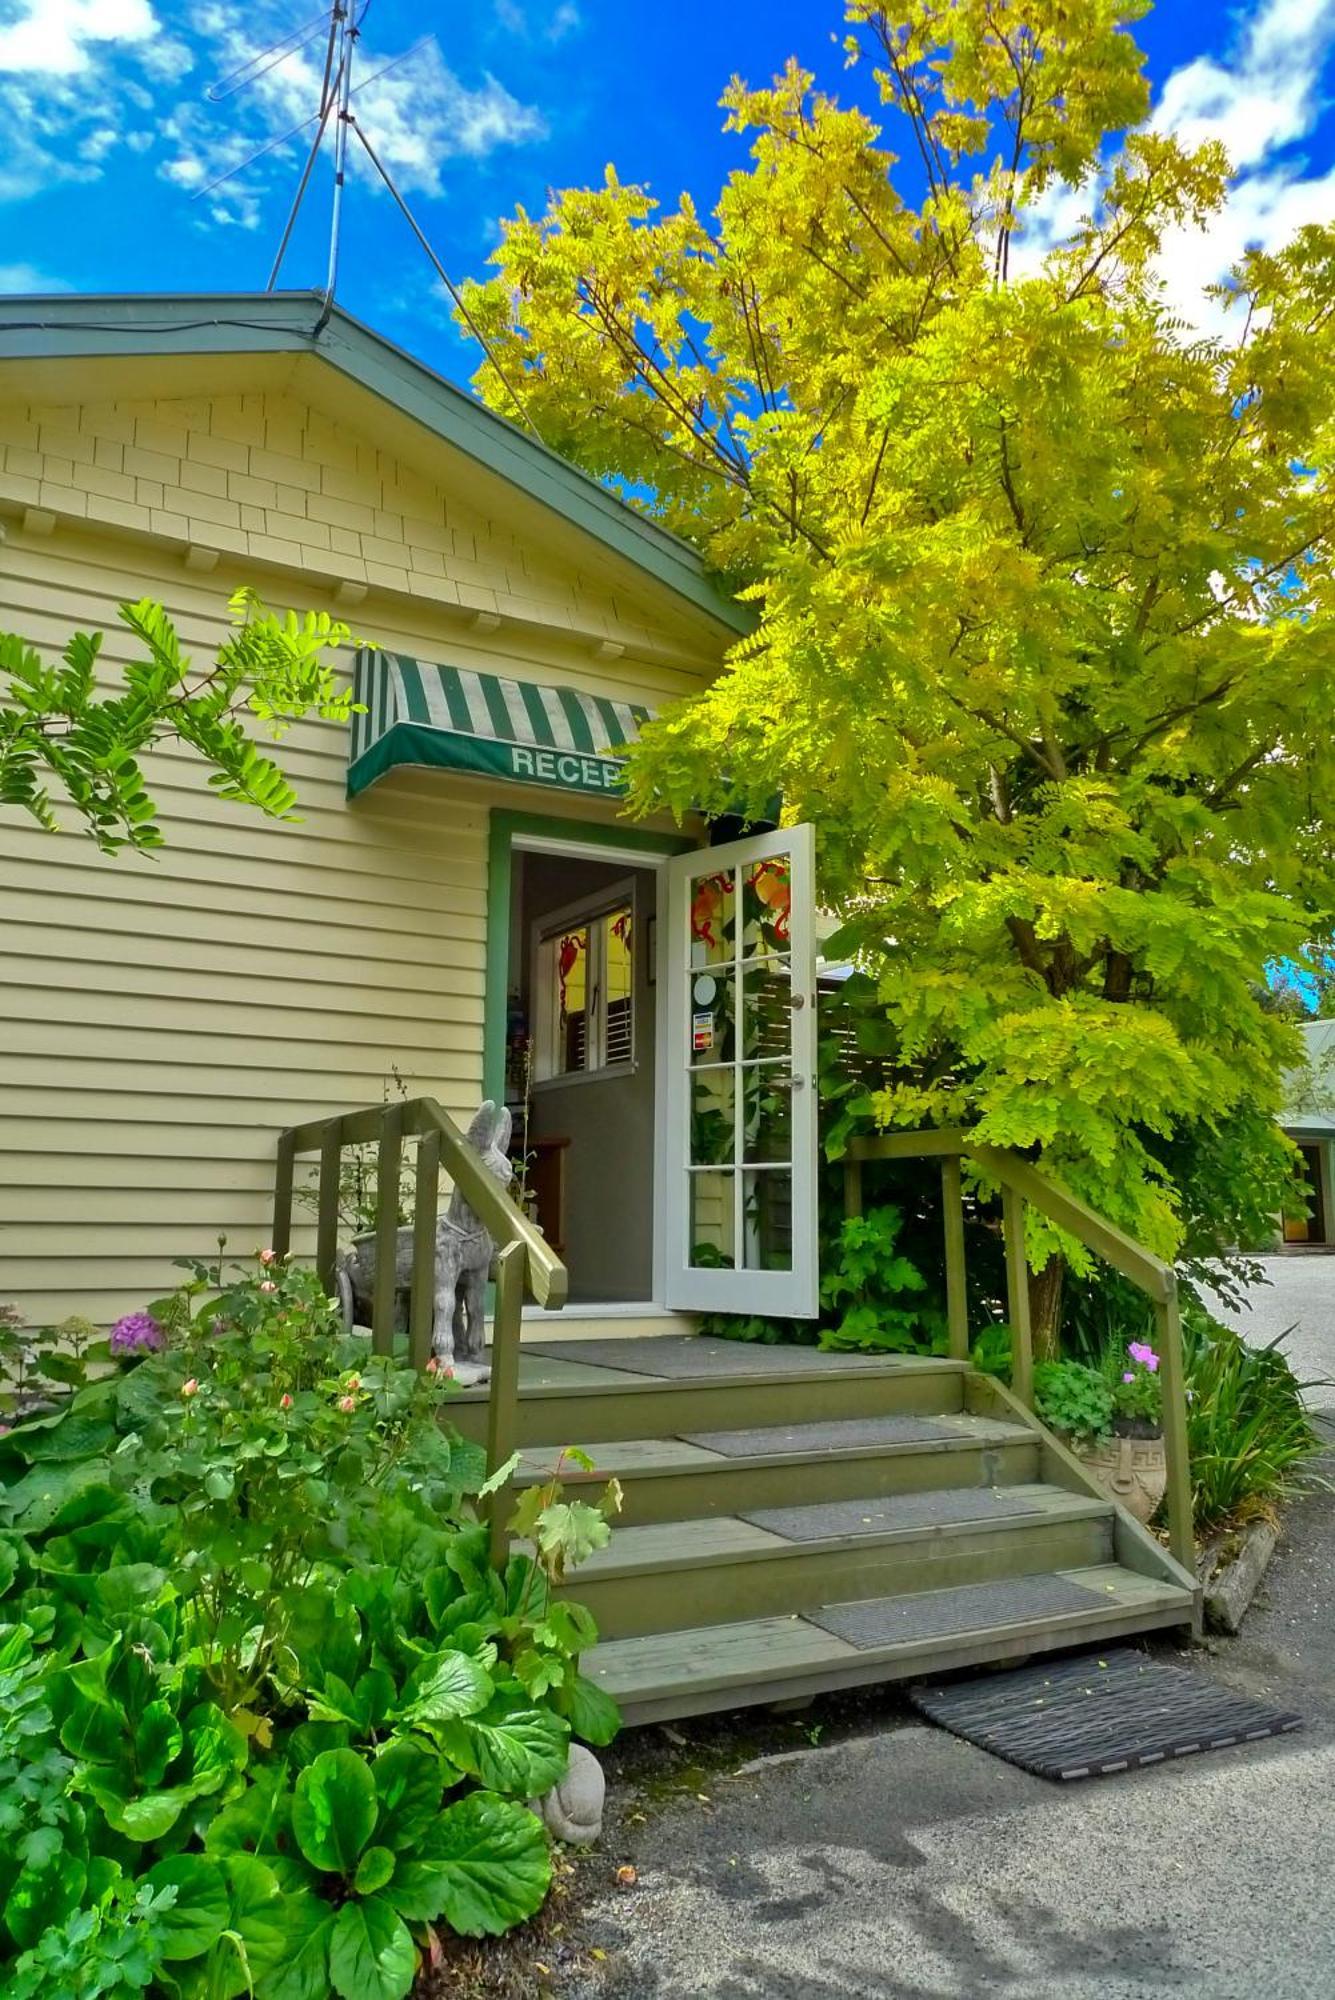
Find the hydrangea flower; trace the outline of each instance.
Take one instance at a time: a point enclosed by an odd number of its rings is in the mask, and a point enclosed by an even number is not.
[[[163,1328],[149,1312],[139,1311],[124,1315],[111,1328],[109,1338],[110,1351],[114,1355],[123,1357],[158,1351],[166,1345],[166,1338]]]

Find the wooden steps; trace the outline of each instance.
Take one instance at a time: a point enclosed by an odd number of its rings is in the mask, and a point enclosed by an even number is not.
[[[599,1644],[584,1660],[584,1671],[617,1700],[628,1723],[635,1724],[763,1702],[798,1699],[824,1691],[943,1672],[984,1663],[1012,1663],[1036,1653],[1107,1641],[1186,1622],[1191,1601],[1181,1589],[1106,1563],[1065,1573],[1061,1580],[1089,1593],[1090,1608],[1047,1615],[979,1620],[967,1586],[918,1595],[937,1599],[947,1631],[928,1639],[859,1648],[800,1615],[737,1620],[725,1625],[695,1626]]]
[[[809,1348],[755,1349],[724,1341],[657,1336],[613,1352],[604,1336],[522,1356],[518,1485],[547,1479],[568,1443],[590,1450],[595,1472],[562,1471],[568,1496],[618,1478],[625,1502],[610,1544],[571,1576],[565,1592],[591,1609],[603,1636],[583,1664],[635,1723],[928,1673],[1193,1623],[1196,1587],[1153,1539],[1094,1489],[1083,1471],[1002,1388],[959,1363],[915,1358],[826,1355]],[[483,1434],[486,1391],[456,1397],[448,1414],[470,1436]]]
[[[997,1575],[1019,1575],[1095,1565],[1112,1559],[1114,1510],[1110,1504],[1033,1483],[1008,1487],[858,1498],[837,1508],[810,1507],[811,1530],[796,1540],[736,1515],[619,1528],[611,1545],[582,1566],[570,1590],[595,1615],[603,1640],[613,1641],[669,1628],[684,1598],[695,1626],[730,1623],[741,1604],[756,1618],[790,1614],[822,1602],[947,1587]],[[910,1497],[939,1502],[926,1520],[905,1506]],[[827,1516],[851,1514],[858,1524],[850,1529],[836,1518],[826,1534],[818,1531]],[[975,1510],[977,1497],[995,1503],[986,1514]]]
[[[1037,1435],[1020,1425],[960,1415],[955,1431],[934,1436],[895,1434],[890,1416],[879,1441],[871,1442],[859,1424],[860,1440],[804,1448],[787,1429],[759,1433],[772,1441],[765,1453],[733,1458],[678,1436],[608,1442],[595,1449],[596,1473],[568,1475],[568,1486],[619,1478],[623,1491],[622,1521],[627,1527],[650,1522],[686,1522],[714,1514],[735,1514],[744,1509],[787,1506],[799,1500],[830,1502],[934,1488],[1008,1484],[1037,1480],[1040,1456]],[[550,1448],[530,1447],[522,1453],[517,1483],[531,1483],[549,1476],[555,1455]]]

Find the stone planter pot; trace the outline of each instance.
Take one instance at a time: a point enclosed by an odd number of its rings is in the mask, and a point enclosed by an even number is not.
[[[1075,1454],[1105,1494],[1123,1506],[1141,1523],[1148,1523],[1164,1496],[1167,1480],[1165,1445],[1161,1434],[1141,1437],[1117,1436],[1102,1444],[1074,1448]]]

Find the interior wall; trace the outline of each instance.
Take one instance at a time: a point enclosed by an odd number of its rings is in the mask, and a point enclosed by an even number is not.
[[[511,996],[531,1024],[531,925],[545,915],[627,879],[633,884],[635,1058],[629,1070],[610,1075],[549,1080],[534,1087],[530,1120],[531,1137],[565,1138],[565,1253],[573,1302],[646,1302],[652,1297],[655,1034],[656,987],[648,979],[647,925],[656,912],[657,881],[654,871],[572,857],[518,853],[514,856],[511,955]]]

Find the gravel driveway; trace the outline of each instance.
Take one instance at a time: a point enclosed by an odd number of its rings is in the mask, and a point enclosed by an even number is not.
[[[1127,1775],[1062,1787],[1032,1778],[910,1717],[892,1691],[842,1706],[833,1698],[784,1723],[749,1716],[682,1724],[673,1743],[657,1730],[635,1732],[614,1755],[612,1809],[591,1903],[533,1992],[569,2000],[969,2000],[998,1994],[1012,2000],[1256,2000],[1328,2000],[1335,1995],[1335,1498],[1319,1494],[1299,1503],[1243,1637],[1194,1655],[1201,1670],[1299,1711],[1307,1723],[1300,1735]],[[635,1869],[633,1885],[617,1885],[617,1867]],[[768,1738],[749,1758],[747,1735]]]
[[[1241,1636],[1193,1653],[1197,1668],[1304,1715],[1300,1735],[1066,1788],[1032,1778],[915,1719],[893,1690],[818,1702],[795,1718],[740,1715],[630,1733],[613,1752],[606,1841],[586,1866],[593,1896],[531,1990],[561,2000],[1071,2000],[1335,2000],[1335,1495],[1315,1493],[1289,1510],[1283,1542]],[[1288,1349],[1302,1378],[1328,1378],[1309,1397],[1335,1425],[1335,1256],[1268,1256],[1267,1279],[1233,1323],[1258,1342],[1293,1327]]]
[[[1247,1340],[1258,1345],[1285,1334],[1285,1350],[1301,1380],[1310,1384],[1308,1399],[1313,1408],[1335,1410],[1335,1252],[1276,1253],[1259,1259],[1266,1281],[1252,1288],[1246,1306],[1234,1311],[1215,1298],[1211,1306],[1220,1318],[1237,1326]],[[1329,1991],[1335,1996],[1335,1971]]]

